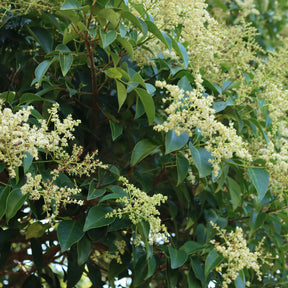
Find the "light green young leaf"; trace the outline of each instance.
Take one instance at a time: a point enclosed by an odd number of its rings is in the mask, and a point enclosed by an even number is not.
[[[107,47],[115,41],[117,37],[117,34],[115,30],[110,30],[112,31],[105,32],[101,30],[100,31],[100,36],[103,44],[103,48],[106,48]]]
[[[118,112],[119,112],[127,97],[127,90],[125,86],[119,81],[115,79],[116,83],[117,90],[118,106],[119,104]],[[121,73],[118,71],[117,71],[117,72]],[[122,74],[121,75],[122,77]]]

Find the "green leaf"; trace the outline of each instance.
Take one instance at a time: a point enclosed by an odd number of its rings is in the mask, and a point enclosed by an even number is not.
[[[189,161],[187,159],[183,154],[179,153],[178,153],[176,157],[176,161],[177,169],[178,178],[177,185],[178,185],[183,182],[184,178],[185,179],[188,172],[189,165]]]
[[[44,101],[52,103],[54,103],[56,102],[50,99],[47,99],[43,98],[40,96],[36,94],[30,93],[24,93],[21,97],[19,101],[19,103],[20,105],[24,103],[28,105],[28,104],[39,101]]]
[[[31,275],[27,277],[21,287],[22,288],[37,288],[42,287],[41,280],[40,278],[35,276],[36,275]]]
[[[116,82],[117,90],[118,106],[119,104],[118,112],[119,112],[127,97],[127,91],[126,87],[120,82],[121,81],[115,80]],[[115,140],[117,138],[116,136]],[[118,70],[117,72],[119,72]],[[122,77],[122,74],[121,75]]]
[[[84,237],[79,241],[77,245],[78,263],[79,266],[83,265],[88,259],[92,251],[93,246],[91,241],[88,237],[84,235]]]
[[[189,255],[199,251],[203,250],[203,245],[200,244],[200,243],[193,241],[188,241],[184,243],[185,252]]]
[[[141,32],[142,32],[144,37],[146,37],[147,33],[148,30],[147,25],[144,21],[137,17],[135,15],[128,11],[123,11],[122,13],[122,17],[128,20],[138,28],[139,28]]]
[[[188,141],[189,139],[189,137],[187,133],[185,132],[180,135],[179,136],[175,134],[174,130],[170,130],[166,135],[165,140],[165,154],[168,154],[175,151],[180,149],[184,147]]]
[[[90,209],[86,218],[86,219],[83,231],[84,230],[85,231],[95,228],[106,226],[114,222],[115,218],[116,217],[106,217],[107,213],[111,212],[112,210],[111,208],[102,206],[95,206]]]
[[[171,246],[169,246],[168,249],[171,261],[171,268],[174,269],[175,269],[182,266],[186,261],[188,257],[188,256],[184,250],[179,250],[175,249]]]
[[[60,223],[57,228],[57,235],[60,243],[61,249],[62,253],[63,252],[69,249],[72,245],[80,240],[84,235],[83,229],[82,225],[75,221],[71,220],[65,220],[61,222]]]
[[[16,95],[16,92],[14,91],[9,91],[9,95],[7,90],[6,92],[4,92],[0,93],[0,99],[4,101],[5,103],[8,102],[11,106],[13,103],[13,101]]]
[[[205,262],[205,278],[207,279],[208,274],[213,270],[222,262],[223,258],[219,253],[214,250],[212,250],[208,255]]]
[[[188,66],[189,61],[189,57],[187,52],[185,48],[182,44],[178,42],[172,37],[171,38],[172,42],[172,46],[173,48],[183,61],[186,69]]]
[[[34,238],[38,238],[42,236],[45,232],[47,228],[46,226],[39,222],[35,222],[28,226],[28,227],[25,233],[25,238],[27,239]]]
[[[152,255],[152,256],[147,259],[148,267],[147,276],[146,274],[145,280],[151,277],[154,273],[157,267],[157,262],[155,256]]]
[[[31,242],[31,246],[33,261],[34,262],[36,267],[39,274],[43,273],[41,272],[43,267],[43,257],[41,244],[42,244],[40,239],[33,238],[29,241]]]
[[[203,283],[201,284],[205,283],[205,276],[203,266],[201,263],[201,262],[198,257],[193,257],[191,261],[191,265],[196,278],[198,279]],[[203,285],[202,287],[204,287]]]
[[[7,198],[6,205],[6,218],[7,224],[9,220],[16,215],[17,211],[21,208],[28,196],[28,195],[29,194],[25,195],[22,194],[20,189],[18,188],[14,188],[9,194]]]
[[[266,219],[267,214],[262,212],[258,213],[257,214],[254,210],[251,214],[250,222],[251,232],[252,233],[254,233],[258,228],[262,227]]]
[[[159,147],[159,145],[154,144],[147,139],[143,139],[136,143],[136,144],[132,152],[130,165],[133,166],[134,166],[139,162],[141,161]]]
[[[111,120],[109,120],[110,127],[111,131],[112,140],[114,141],[122,134],[123,130],[123,129],[122,125],[118,123]]]
[[[64,52],[69,53],[71,52],[70,48],[66,45],[62,44],[58,44],[55,49],[55,51],[60,52]]]
[[[117,36],[117,34],[115,30],[110,30],[112,31],[105,32],[101,30],[100,31],[100,36],[102,41],[103,47],[104,48],[105,48],[111,44],[116,40]]]
[[[78,261],[77,249],[75,245],[74,246],[73,245],[68,253],[68,260],[67,279],[67,288],[74,288],[75,286],[81,278],[82,275],[84,270],[84,266],[80,266],[79,267],[77,259]]]
[[[260,201],[263,199],[268,189],[269,185],[269,174],[265,169],[261,168],[253,168],[249,167],[248,170],[248,175],[253,184],[256,189],[258,193],[258,197]]]
[[[27,172],[31,166],[33,162],[33,157],[30,153],[26,152],[23,153],[26,155],[26,156],[23,161],[23,162],[24,173],[28,173]]]
[[[151,125],[153,123],[155,116],[155,108],[153,99],[151,95],[145,90],[141,88],[136,88],[133,90],[135,90],[139,97],[144,107],[146,115],[147,115],[149,125]]]
[[[27,198],[28,196],[29,195],[24,195],[22,194],[20,189],[18,188],[14,188],[9,194],[7,198],[6,207],[6,219],[7,223],[17,212],[22,206]]]
[[[60,53],[59,57],[61,70],[64,77],[67,74],[71,67],[73,62],[73,58],[72,54],[62,53]]]
[[[146,21],[145,22],[148,28],[148,31],[152,33],[155,36],[163,43],[164,43],[166,47],[170,50],[171,48],[171,44],[170,46],[168,42],[167,41],[167,40],[157,26],[151,21],[148,20]]]
[[[35,77],[37,82],[41,83],[42,81],[42,79],[50,66],[52,64],[53,60],[45,60],[42,62],[36,67],[35,72]]]
[[[146,88],[146,84],[145,82],[139,73],[136,72],[133,76],[132,81],[132,82],[137,83],[144,87],[145,88]]]
[[[212,173],[211,164],[208,160],[211,159],[213,159],[210,152],[209,152],[204,148],[197,148],[193,146],[191,142],[189,144],[190,151],[194,162],[197,168],[199,173],[199,177],[202,178],[211,174]]]
[[[49,32],[45,29],[41,27],[39,27],[35,26],[37,27],[28,28],[29,31],[38,43],[39,43],[46,53],[50,53],[52,51],[54,39]],[[29,25],[25,26],[28,27],[28,26]]]
[[[126,38],[118,36],[117,39],[117,40],[121,45],[127,52],[130,57],[133,58],[134,56],[133,50],[133,46],[131,44]]]
[[[241,206],[241,195],[242,193],[240,185],[234,180],[232,178],[228,177],[227,179],[229,188],[229,191],[233,208],[234,211],[236,208]]]
[[[120,68],[110,68],[106,70],[105,69],[105,74],[110,78],[116,79],[120,79],[122,78],[122,74],[118,69]],[[117,82],[116,83],[117,85]]]
[[[244,288],[246,287],[246,283],[245,274],[242,269],[240,272],[239,270],[239,273],[236,279],[234,280],[235,288]]]
[[[98,198],[104,195],[106,191],[106,189],[99,189],[91,188],[91,189],[89,188],[87,199],[88,200],[90,200]]]
[[[3,217],[6,211],[6,204],[7,198],[9,194],[10,190],[10,187],[8,186],[4,187],[1,187],[0,196],[0,220]]]
[[[81,4],[76,0],[65,0],[63,5],[61,6],[60,10],[67,10],[76,9],[81,7]]]

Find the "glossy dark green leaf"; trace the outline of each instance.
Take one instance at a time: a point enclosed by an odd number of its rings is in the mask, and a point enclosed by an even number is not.
[[[141,88],[135,88],[135,90],[141,101],[144,107],[146,115],[147,115],[149,125],[151,125],[153,123],[155,116],[155,107],[153,99],[151,95],[145,90]]]
[[[78,263],[79,266],[83,265],[88,259],[92,251],[93,246],[91,241],[88,237],[84,235],[80,241],[79,241],[77,245]]]
[[[178,153],[176,157],[176,162],[178,178],[177,185],[178,185],[183,182],[183,181],[186,177],[188,172],[189,166],[189,162],[185,156],[180,153]]]
[[[205,274],[203,266],[201,262],[198,257],[193,257],[191,261],[191,266],[193,270],[195,277],[201,281],[202,285],[205,283]]]
[[[197,242],[193,241],[187,241],[187,243],[186,241],[184,245],[185,251],[188,255],[189,255],[202,250],[203,249],[203,245]]]
[[[227,178],[229,189],[229,191],[233,208],[234,211],[236,208],[241,206],[241,196],[242,194],[241,187],[236,181],[229,177]]]
[[[260,201],[263,199],[268,189],[269,185],[269,174],[265,169],[261,168],[255,168],[249,167],[248,170],[248,175],[253,184],[256,189],[256,190],[258,193],[258,197]]]
[[[69,71],[71,67],[73,62],[73,58],[72,54],[62,53],[60,53],[59,56],[60,65],[63,76],[67,76],[66,75]]]
[[[80,240],[84,235],[83,229],[82,225],[75,221],[71,220],[65,220],[61,222],[60,223],[57,228],[57,235],[60,243],[61,249],[62,253],[63,252],[69,249],[72,245]]]
[[[174,248],[171,246],[169,246],[168,249],[170,257],[171,263],[171,268],[174,269],[181,267],[187,261],[188,257],[187,253],[183,250],[179,250]]]
[[[108,207],[100,206],[95,206],[91,208],[90,209],[86,218],[85,224],[84,227],[84,231],[86,231],[95,228],[106,226],[114,222],[115,218],[116,217],[106,217],[106,214],[112,211],[112,209]]]
[[[89,186],[88,197],[87,195],[87,200],[91,200],[94,199],[99,198],[105,194],[106,190],[107,189],[96,189],[93,184]]]
[[[19,188],[14,188],[9,194],[7,198],[6,205],[6,219],[7,223],[17,212],[22,206],[27,198],[28,198],[28,195],[23,195],[20,190]]]
[[[50,66],[52,64],[52,60],[45,60],[42,62],[36,67],[35,72],[35,77],[37,82],[41,83],[42,81],[42,79]]]
[[[68,261],[67,280],[67,288],[73,288],[79,281],[80,280],[84,270],[84,268],[83,266],[79,266],[77,260],[78,259],[77,250],[76,246],[74,244],[68,253]]]
[[[181,134],[179,136],[175,134],[174,130],[170,130],[166,135],[165,140],[165,154],[168,154],[175,151],[180,149],[184,147],[188,141],[189,139],[189,137],[186,132]]]
[[[190,151],[194,162],[197,168],[199,173],[199,177],[202,178],[211,174],[212,173],[211,164],[208,160],[212,159],[211,152],[209,152],[204,148],[201,147],[199,148],[194,147],[190,141],[189,145]]]
[[[122,134],[123,130],[123,126],[120,124],[111,120],[109,120],[110,127],[111,131],[112,140],[114,141]]]
[[[205,262],[205,278],[207,278],[209,273],[217,267],[223,260],[223,256],[219,254],[219,253],[214,250],[212,250],[208,255]]]
[[[166,38],[163,34],[159,29],[156,24],[155,24],[151,21],[147,20],[145,22],[148,28],[148,31],[152,33],[155,37],[156,36],[170,51],[172,43],[168,43]]]
[[[132,152],[130,165],[133,166],[134,166],[139,162],[141,161],[159,147],[160,146],[153,143],[147,139],[143,139],[136,143],[135,147],[134,147]]]
[[[24,282],[22,286],[20,287],[25,288],[37,288],[42,287],[41,280],[41,279],[34,275],[31,275],[27,277]]]
[[[3,217],[6,211],[6,204],[7,198],[10,192],[11,188],[8,186],[4,187],[1,187],[0,194],[0,220]]]
[[[41,27],[32,27],[31,30],[29,29],[32,35],[38,43],[39,43],[46,53],[48,53],[52,51],[54,39],[48,30],[45,29]]]
[[[31,166],[33,161],[33,156],[27,152],[24,152],[24,153],[26,156],[23,161],[23,162],[24,173],[28,173],[27,172]]]
[[[40,239],[33,238],[29,241],[31,241],[31,247],[33,260],[37,269],[38,273],[40,274],[42,273],[43,263],[43,259],[42,248],[41,244],[42,244]]]

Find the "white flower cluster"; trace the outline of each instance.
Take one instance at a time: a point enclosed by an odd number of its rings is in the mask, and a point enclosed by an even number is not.
[[[161,219],[157,216],[160,214],[156,207],[167,201],[167,196],[163,196],[162,194],[156,194],[151,197],[144,192],[137,188],[132,184],[130,184],[126,178],[121,176],[119,179],[123,184],[124,188],[128,195],[128,197],[119,198],[116,201],[124,206],[121,208],[115,209],[110,213],[107,214],[106,217],[110,217],[117,216],[120,218],[124,215],[128,215],[132,223],[136,225],[142,221],[147,221],[150,225],[149,242],[151,245],[160,238],[166,241],[167,237],[167,229],[165,225],[161,224]]]
[[[254,0],[235,0],[236,3],[241,10],[241,17],[246,17],[250,14],[252,14],[259,15],[260,13],[255,7]]]
[[[227,288],[230,283],[238,277],[239,271],[243,270],[244,268],[248,269],[252,269],[255,271],[259,281],[261,281],[262,276],[261,267],[263,263],[267,263],[266,259],[270,255],[262,255],[261,247],[265,238],[262,239],[256,247],[254,252],[251,252],[247,245],[246,239],[244,237],[242,228],[237,227],[235,232],[226,233],[226,230],[219,227],[214,223],[210,221],[211,225],[219,232],[217,234],[225,241],[223,245],[213,240],[210,242],[215,245],[214,249],[221,254],[222,254],[226,261],[222,263],[215,270],[220,271],[224,281],[222,284],[222,288]]]
[[[196,128],[200,129],[202,136],[206,138],[205,145],[206,150],[211,152],[215,159],[211,161],[213,166],[214,174],[217,177],[219,170],[218,164],[224,159],[232,158],[234,154],[238,157],[250,161],[253,159],[246,148],[246,144],[241,137],[237,135],[236,131],[233,127],[232,121],[228,127],[223,124],[216,119],[215,111],[212,107],[213,103],[213,96],[204,96],[204,89],[201,85],[201,76],[196,77],[197,83],[196,82],[197,88],[192,91],[185,91],[176,85],[170,85],[163,82],[157,81],[155,85],[161,88],[165,87],[170,95],[166,98],[163,99],[164,102],[171,101],[171,103],[165,111],[167,115],[167,119],[164,123],[154,126],[155,131],[163,131],[167,133],[170,130],[174,130],[177,135],[179,135],[185,132],[191,137],[194,135]]]
[[[80,124],[80,120],[73,120],[71,114],[61,122],[57,112],[59,104],[55,104],[48,110],[50,117],[48,121],[44,120],[39,120],[40,126],[32,125],[29,124],[29,118],[31,114],[32,106],[24,107],[15,113],[9,108],[4,108],[2,103],[0,110],[0,161],[5,162],[10,176],[12,178],[16,177],[15,168],[21,166],[25,157],[27,157],[26,153],[29,153],[35,160],[39,160],[39,149],[43,150],[51,155],[54,162],[58,163],[58,167],[50,172],[51,176],[50,180],[44,181],[40,174],[33,177],[31,173],[27,174],[26,184],[21,187],[22,194],[30,194],[30,198],[36,200],[42,196],[45,202],[44,211],[48,211],[51,203],[55,201],[55,214],[57,214],[60,203],[64,204],[71,203],[77,203],[83,205],[82,201],[71,200],[71,196],[81,192],[79,188],[59,187],[54,183],[58,177],[60,172],[73,176],[89,176],[96,171],[98,167],[106,168],[106,165],[96,159],[97,151],[93,152],[91,155],[87,154],[82,161],[79,159],[84,149],[80,146],[74,145],[71,155],[65,151],[69,141],[75,138],[73,134],[75,127]],[[48,127],[51,122],[55,128],[51,131]]]

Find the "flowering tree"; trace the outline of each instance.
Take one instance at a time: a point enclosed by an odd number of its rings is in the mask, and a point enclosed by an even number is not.
[[[230,0],[226,1],[182,0],[97,0],[37,0],[11,1],[2,0],[0,4],[0,84],[0,224],[0,287],[107,287],[184,287],[285,287],[287,283],[287,266],[288,202],[288,120],[287,68],[288,64],[287,15],[288,8],[285,0]],[[117,279],[124,279],[126,284],[117,284]]]

